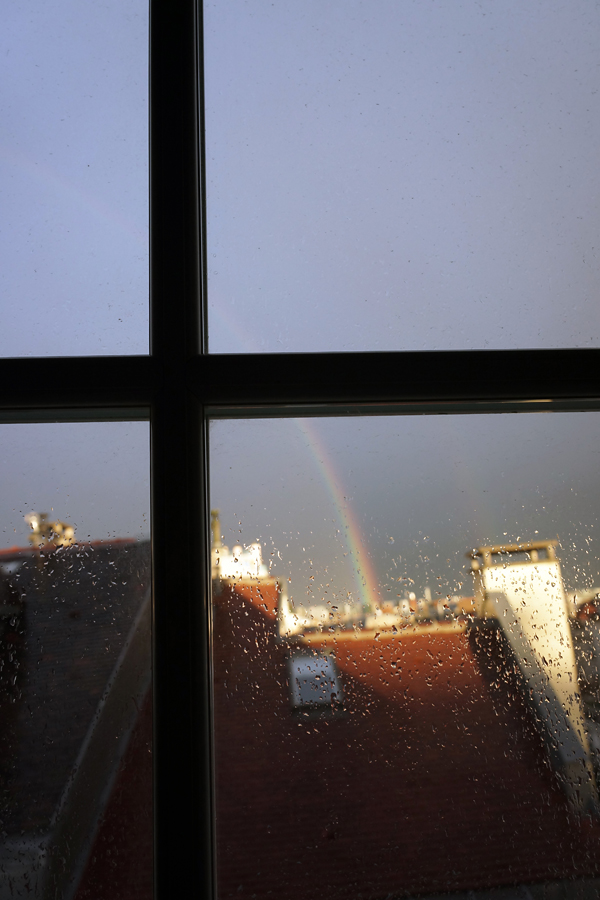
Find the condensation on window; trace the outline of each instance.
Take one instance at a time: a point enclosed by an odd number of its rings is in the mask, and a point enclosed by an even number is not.
[[[216,421],[211,422],[212,585],[215,770],[218,896],[311,898],[319,896],[432,897],[454,891],[459,898],[518,897],[596,897],[600,888],[600,593],[599,486],[595,448],[600,438],[599,413],[517,414]]]
[[[0,425],[0,449],[4,474],[0,504],[0,846],[0,897],[69,898],[76,900],[128,897],[151,900],[153,887],[151,643],[149,512],[149,444],[148,423]]]

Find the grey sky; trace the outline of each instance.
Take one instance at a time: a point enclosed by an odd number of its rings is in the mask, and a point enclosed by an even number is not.
[[[1,311],[0,348],[1,356],[148,353],[148,182],[147,159],[148,12],[146,0],[104,0],[100,3],[83,3],[78,0],[5,0],[0,15],[0,220]]]
[[[383,598],[414,589],[468,594],[472,588],[464,554],[476,545],[558,538],[566,583],[571,590],[600,585],[600,480],[600,413],[518,414],[386,417],[315,419],[306,427],[294,420],[215,421],[211,427],[211,503],[220,509],[222,530],[228,546],[260,540],[277,576],[291,577],[290,591],[296,601],[333,592],[358,594],[352,562],[355,522]]]
[[[206,0],[210,347],[217,352],[252,350],[276,351],[597,346],[600,332],[598,249],[600,173],[596,158],[600,137],[600,6],[587,0],[506,0],[503,4],[489,0],[304,0]]]
[[[148,187],[147,156],[148,14],[145,0],[104,0],[100,3],[82,3],[77,0],[10,0],[2,5],[0,35],[0,311],[0,356],[141,353],[148,352]],[[47,512],[75,525],[77,539],[149,535],[149,448],[147,423],[0,425],[0,546],[26,545],[29,531],[22,517],[29,511]]]
[[[587,2],[409,2],[220,0],[206,3],[210,338],[212,350],[318,350],[587,345],[599,343],[596,240],[599,230],[598,188],[600,8]],[[3,6],[1,182],[2,310],[1,355],[147,352],[147,9],[143,0],[91,4],[26,0]],[[382,585],[402,558],[420,587],[439,574],[451,590],[457,589],[463,552],[474,543],[538,531],[575,547],[580,578],[595,579],[583,546],[595,557],[597,415],[559,416],[532,417],[319,421],[314,424],[345,489]],[[58,517],[75,520],[81,535],[147,534],[147,425],[47,426],[2,426],[5,543],[26,535],[21,514],[53,506]],[[308,545],[321,568],[334,567],[339,585],[353,587],[332,502],[303,432],[291,422],[216,424],[213,501],[222,507],[225,532],[242,527],[242,539],[274,543],[284,558],[278,572],[308,585]]]
[[[209,0],[205,3],[210,347],[214,352],[597,346],[600,332],[598,248],[600,175],[595,155],[600,142],[600,5],[581,0],[566,4],[553,0],[430,0],[305,0]],[[339,478],[381,587],[402,574],[434,589],[439,578],[444,593],[464,590],[464,553],[475,544],[560,536],[566,577],[573,588],[600,582],[596,537],[598,501],[598,415],[561,415],[316,420],[313,431],[329,459],[327,478],[309,438],[292,421],[213,424],[212,502],[220,508],[227,541],[260,539],[273,553],[278,575],[291,574],[294,595],[323,591],[329,579],[341,591],[357,589],[328,476]]]
[[[0,426],[0,547],[27,545],[29,530],[23,516],[32,511],[43,512],[75,526],[75,538],[82,541],[120,537],[149,537],[149,424],[144,422],[117,422],[111,423],[13,424]]]

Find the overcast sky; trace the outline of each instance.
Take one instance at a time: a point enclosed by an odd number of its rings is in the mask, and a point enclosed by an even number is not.
[[[148,352],[148,90],[148,17],[146,0],[104,0],[95,4],[76,0],[6,0],[0,14],[0,356],[142,353]],[[141,537],[149,535],[149,444],[147,423],[107,423],[99,424],[0,425],[0,546],[26,545],[29,531],[22,516],[31,511],[44,512],[75,525],[80,540],[125,536]]]
[[[30,512],[47,512],[50,519],[65,521],[74,526],[76,539],[82,541],[123,537],[145,538],[150,535],[149,450],[149,424],[144,422],[0,425],[0,547],[27,545],[30,530],[23,517]]]
[[[0,13],[0,298],[0,352],[2,356],[148,353],[148,104],[148,17],[146,0],[104,0],[92,3],[79,0],[4,0]]]
[[[582,0],[327,0],[206,0],[207,141],[210,345],[215,352],[251,350],[390,350],[580,346],[597,345],[600,334],[598,235],[600,228],[598,147],[600,143],[600,4]]]
[[[211,503],[220,510],[223,536],[229,547],[260,540],[274,575],[291,579],[290,590],[296,602],[360,593],[353,558],[364,572],[367,558],[382,599],[429,586],[433,594],[470,594],[472,587],[465,554],[476,546],[558,538],[567,588],[584,589],[600,584],[600,413],[520,414],[377,417],[300,420],[215,421],[211,427]]]
[[[595,346],[600,338],[598,239],[600,232],[600,171],[596,158],[600,137],[600,5],[583,0],[508,0],[502,3],[471,0],[305,0],[209,0],[205,3],[210,347],[214,352]],[[212,503],[220,508],[226,541],[263,541],[279,575],[291,575],[295,599],[325,591],[328,581],[343,591],[357,591],[348,529],[357,529],[382,591],[400,576],[445,592],[470,592],[463,554],[478,543],[560,537],[565,573],[572,588],[597,582],[598,416],[560,415],[315,420],[309,430],[290,421],[213,424]]]
[[[600,334],[598,282],[600,99],[600,7],[589,2],[432,0],[303,0],[207,0],[207,142],[210,346],[213,351],[470,348],[597,345]],[[340,589],[356,589],[346,560],[343,502],[381,586],[399,569],[421,588],[439,577],[450,591],[460,590],[463,552],[483,541],[560,536],[573,580],[596,580],[597,415],[549,416],[318,420],[309,428],[289,421],[215,424],[212,466],[213,503],[220,507],[227,541],[260,539],[278,553],[277,574],[290,574],[298,591],[311,587],[307,559],[334,568]],[[143,0],[83,4],[75,0],[16,0],[3,5],[0,33],[1,355],[143,353],[148,349],[147,10]],[[1,426],[5,545],[27,539],[22,514],[50,509],[91,536],[147,534],[147,425]]]

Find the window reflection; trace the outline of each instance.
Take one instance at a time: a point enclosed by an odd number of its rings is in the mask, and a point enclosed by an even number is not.
[[[408,417],[372,419],[221,421],[212,422],[214,693],[219,897],[274,894],[292,898],[322,895],[405,896],[511,888],[516,896],[596,896],[599,887],[600,813],[597,784],[600,767],[600,570],[596,534],[599,507],[595,455],[600,416],[585,414]]]

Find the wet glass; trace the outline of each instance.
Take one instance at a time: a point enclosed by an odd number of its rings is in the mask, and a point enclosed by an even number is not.
[[[284,896],[290,900],[327,896],[436,896],[449,890],[488,900],[491,889],[506,888],[501,897],[595,897],[600,887],[600,811],[597,782],[600,769],[600,489],[597,470],[600,412],[522,413],[212,421],[210,430],[212,533],[214,727],[218,896]]]
[[[0,425],[0,456],[2,463],[0,575],[0,864],[2,875],[1,897],[83,898],[152,897],[152,744],[149,515],[149,430],[146,422]]]
[[[600,138],[598,55],[600,9],[584,0],[565,4],[550,0],[496,4],[474,0],[440,0],[434,3],[356,0],[240,3],[205,0],[209,346],[212,352],[486,349],[599,346],[600,318],[597,301],[600,178],[595,152]]]
[[[0,332],[0,356],[61,356],[147,353],[149,324],[148,255],[148,0],[83,4],[73,0],[8,0],[0,11],[1,100],[3,132],[0,149],[3,229],[0,238],[2,328]]]

